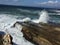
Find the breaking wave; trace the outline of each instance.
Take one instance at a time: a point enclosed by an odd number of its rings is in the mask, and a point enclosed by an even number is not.
[[[49,19],[49,16],[47,11],[43,10],[40,12],[39,13],[39,18],[35,20],[33,20],[33,22],[38,23],[42,22],[43,23],[48,23]]]

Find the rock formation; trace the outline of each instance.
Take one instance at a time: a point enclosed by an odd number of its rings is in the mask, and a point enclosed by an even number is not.
[[[10,34],[6,34],[5,36],[4,34],[3,41],[3,45],[12,45],[12,38]]]
[[[0,45],[12,45],[13,43],[12,42],[12,38],[10,34],[6,34],[0,33]],[[1,31],[0,30],[0,32],[1,32]]]
[[[44,23],[37,24],[29,22],[23,22],[25,23],[20,23],[23,27],[22,31],[25,38],[26,39],[31,42],[37,45],[60,45],[60,27],[59,26],[55,26],[50,24],[42,24]],[[17,23],[19,23],[18,21]]]

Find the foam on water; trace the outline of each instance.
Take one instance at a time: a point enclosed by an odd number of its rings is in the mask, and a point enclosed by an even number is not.
[[[32,20],[28,17],[27,17],[22,20],[23,22],[26,21],[30,21]]]
[[[14,22],[18,21],[18,18],[17,20],[14,16],[6,14],[0,14],[0,31],[4,31],[5,33],[9,33],[13,38],[13,42],[17,44],[15,45],[34,45],[23,38],[23,33],[21,32],[22,28],[22,27],[19,23],[18,25],[17,23],[15,27],[11,27],[16,23]],[[23,21],[21,20],[19,20],[19,21]],[[17,17],[18,17],[18,16],[17,15]]]

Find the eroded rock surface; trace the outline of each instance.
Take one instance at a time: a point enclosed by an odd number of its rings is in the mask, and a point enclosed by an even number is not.
[[[13,43],[12,42],[12,38],[10,34],[5,34],[4,32],[0,32],[0,45],[12,45]]]
[[[3,41],[3,45],[12,45],[12,38],[10,34],[6,34],[5,36],[4,34]]]
[[[23,24],[23,28],[22,31],[24,35],[25,39],[29,40],[31,42],[36,44],[37,45],[60,45],[60,27],[58,26],[51,25],[47,24],[39,24],[29,23],[30,22]]]

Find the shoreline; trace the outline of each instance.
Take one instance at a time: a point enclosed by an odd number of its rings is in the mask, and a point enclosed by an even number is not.
[[[60,35],[59,37],[60,33],[60,26],[55,26],[47,24],[39,24],[42,26],[40,26],[36,24],[34,24],[27,22],[26,24],[25,22],[25,26],[23,23],[18,23],[20,24],[23,26],[23,27],[22,31],[24,36],[23,37],[29,41],[35,44],[40,45],[40,44],[45,45],[45,44],[48,45],[46,44],[51,45],[60,45],[60,43],[56,43],[59,42],[60,38],[59,39]],[[22,24],[23,24],[24,25],[22,25]],[[41,38],[42,38],[42,39],[41,40]],[[52,38],[52,39],[51,40],[51,38]],[[43,42],[43,43],[42,44],[42,42]]]

